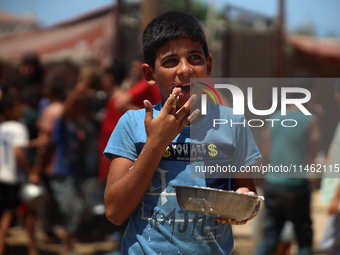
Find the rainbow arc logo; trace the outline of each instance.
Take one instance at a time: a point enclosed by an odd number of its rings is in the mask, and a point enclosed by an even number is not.
[[[212,99],[216,107],[217,103],[215,98],[213,95],[214,93],[219,101],[220,105],[222,105],[222,101],[219,95],[213,86],[209,84],[201,82],[199,82],[197,83],[204,86],[202,87],[197,87],[200,89],[206,93],[206,94],[202,94],[201,103],[202,108],[201,106],[202,111],[201,112],[202,115],[206,115],[207,113],[207,109],[206,105],[207,101],[207,95],[206,97],[207,93]]]

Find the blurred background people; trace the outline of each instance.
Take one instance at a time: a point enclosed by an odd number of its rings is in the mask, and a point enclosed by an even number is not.
[[[24,180],[20,178],[20,171],[24,171],[28,176],[28,181],[36,182],[36,174],[32,170],[31,166],[27,157],[25,149],[29,147],[29,134],[26,126],[19,121],[23,114],[23,105],[19,95],[6,94],[6,96],[0,101],[1,106],[0,108],[7,119],[0,124],[0,211],[1,215],[0,222],[0,253],[1,255],[5,254],[5,241],[8,230],[16,214],[16,210],[20,204],[19,195],[20,186]],[[33,214],[28,214],[26,220],[26,229],[29,237],[28,252],[29,255],[37,255],[38,253],[37,246],[33,234],[34,219]]]
[[[135,85],[143,78],[143,74],[141,68],[142,63],[143,65],[143,61],[142,57],[133,59],[130,65],[130,69],[126,77],[123,81],[121,87],[123,91],[129,90],[131,88]]]
[[[256,255],[269,255],[275,252],[279,243],[282,230],[286,222],[289,221],[293,224],[295,237],[297,241],[299,249],[297,254],[302,255],[312,255],[313,234],[310,210],[311,192],[311,187],[306,172],[286,173],[280,171],[278,172],[267,172],[263,186],[263,191],[265,198],[262,239],[255,252]],[[311,164],[318,153],[320,140],[320,132],[317,118],[309,115],[305,115],[300,111],[296,105],[291,104],[287,106],[287,113],[283,117],[280,110],[275,113],[270,118],[282,121],[283,118],[296,120],[299,124],[291,128],[280,125],[271,125],[267,126],[264,132],[263,157],[265,164],[269,164],[273,167],[278,166],[286,166],[305,167]],[[307,80],[298,87],[310,87],[310,80]],[[288,98],[296,98],[299,96],[292,93]]]
[[[101,86],[96,82],[100,81],[96,68],[89,66],[82,68],[75,86],[68,94],[63,104],[60,116],[55,119],[51,135],[54,148],[54,158],[51,172],[48,179],[52,194],[57,204],[62,217],[61,223],[64,231],[60,237],[64,245],[62,254],[73,254],[74,250],[73,242],[76,234],[79,228],[85,213],[85,205],[83,197],[82,183],[88,176],[93,174],[93,168],[97,166],[97,161],[92,158],[98,154],[92,155],[88,149],[92,142],[92,150],[96,151],[96,137],[97,131],[94,124],[93,116],[93,112],[89,104],[94,95],[95,86]]]
[[[40,110],[41,107],[44,107],[47,102],[43,100],[41,101],[42,97],[44,74],[44,69],[41,63],[39,55],[35,52],[31,51],[33,52],[28,52],[23,55],[19,64],[18,71],[18,77],[17,77],[19,84],[20,82],[21,89],[24,89],[26,94],[28,95],[30,99],[29,101],[32,107]]]
[[[38,129],[38,139],[45,142],[38,149],[38,155],[35,164],[36,171],[40,173],[40,177],[48,192],[49,198],[43,209],[40,213],[40,217],[43,234],[43,239],[45,243],[51,243],[60,242],[58,237],[53,229],[53,224],[57,222],[58,214],[56,214],[56,202],[51,195],[52,193],[50,186],[49,179],[52,174],[55,157],[55,146],[52,137],[55,121],[61,117],[64,109],[63,103],[65,99],[67,89],[71,87],[75,83],[78,70],[76,67],[67,63],[61,63],[52,67],[47,72],[44,83],[43,92],[46,104],[44,106],[41,110],[39,118],[36,125]]]
[[[110,162],[104,155],[103,152],[107,144],[107,142],[113,130],[121,116],[123,115],[124,111],[120,111],[116,106],[117,98],[123,93],[121,86],[127,72],[125,65],[119,61],[114,61],[105,71],[102,78],[103,86],[108,88],[110,94],[108,95],[109,99],[106,104],[103,119],[101,120],[99,133],[98,140],[98,159],[99,157],[98,175],[99,179],[106,183],[107,174],[109,170]]]
[[[126,78],[127,73],[125,65],[119,60],[114,60],[112,64],[105,70],[102,81],[105,91],[111,91],[108,95],[109,100],[107,102],[101,124],[98,141],[99,163],[98,175],[100,180],[105,182],[106,180],[109,168],[110,162],[103,154],[105,148],[109,137],[122,114],[129,110],[134,110],[144,108],[143,100],[148,99],[152,104],[156,104],[162,100],[157,86],[149,86],[142,75],[141,67],[142,61],[138,58],[132,61],[129,72]],[[124,92],[123,85],[129,89]]]
[[[325,254],[329,255],[333,255],[340,254],[340,185],[339,177],[340,159],[340,120],[336,129],[327,155],[326,164],[328,167],[327,171],[324,175],[321,182],[321,198],[323,202],[328,204],[328,217],[324,232],[323,237],[319,245],[319,251]],[[334,98],[337,105],[340,110],[340,78],[336,82],[334,90]]]

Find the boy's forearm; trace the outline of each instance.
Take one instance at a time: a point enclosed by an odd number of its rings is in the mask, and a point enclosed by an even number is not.
[[[165,150],[161,149],[157,141],[147,141],[144,146],[142,151],[135,162],[131,166],[129,169],[120,169],[121,168],[119,161],[122,158],[116,158],[112,161],[105,193],[105,202],[107,218],[115,224],[119,225],[123,224],[128,217],[132,214],[142,199],[149,186],[153,176],[161,160]],[[119,171],[121,174],[116,175],[115,171]]]

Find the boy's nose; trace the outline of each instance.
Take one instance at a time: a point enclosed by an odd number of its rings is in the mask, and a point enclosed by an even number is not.
[[[186,59],[183,59],[179,62],[176,74],[178,75],[182,75],[187,76],[193,72],[192,66],[188,63]]]

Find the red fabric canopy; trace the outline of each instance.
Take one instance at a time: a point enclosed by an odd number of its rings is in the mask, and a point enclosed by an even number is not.
[[[6,60],[19,60],[26,52],[35,52],[44,60],[68,58],[75,58],[94,57],[105,63],[111,55],[112,49],[115,42],[114,37],[116,29],[114,15],[114,9],[110,6],[93,11],[75,19],[64,22],[57,25],[46,28],[40,28],[21,32],[0,37],[0,58]]]

